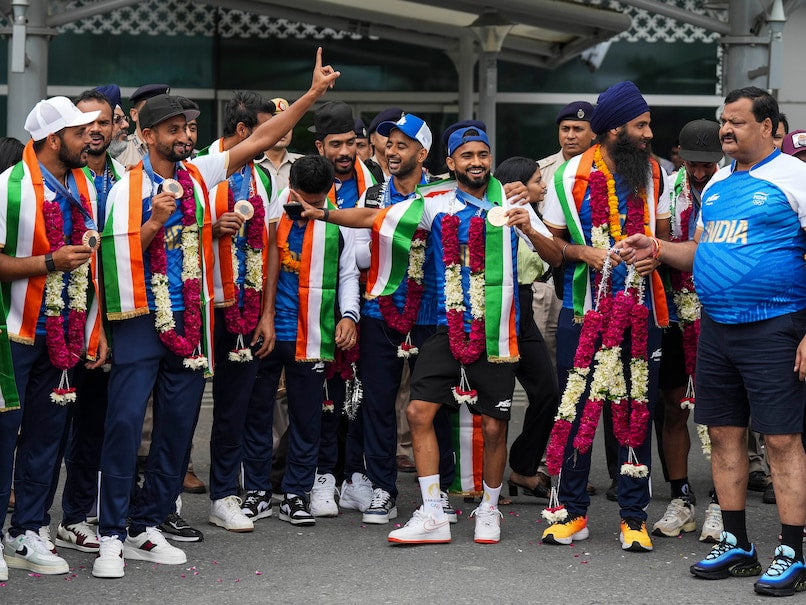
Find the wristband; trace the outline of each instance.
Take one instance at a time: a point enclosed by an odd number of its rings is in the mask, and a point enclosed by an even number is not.
[[[571,243],[567,243],[563,246],[562,251],[562,260],[564,264],[566,261],[566,250],[570,244]]]
[[[56,272],[56,267],[55,263],[53,259],[52,253],[47,253],[45,256],[45,265],[48,272]]]
[[[323,212],[323,217],[319,220],[322,220],[324,222],[328,222],[329,216],[329,209],[325,207],[326,208],[322,208]]]

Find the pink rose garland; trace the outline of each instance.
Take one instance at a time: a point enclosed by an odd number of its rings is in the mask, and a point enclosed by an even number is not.
[[[403,309],[400,313],[394,303],[392,295],[378,297],[379,307],[385,322],[396,331],[404,335],[409,333],[416,322],[424,290],[424,280],[407,275],[407,291]],[[424,241],[427,237],[427,231],[418,228],[413,235],[413,241]]]

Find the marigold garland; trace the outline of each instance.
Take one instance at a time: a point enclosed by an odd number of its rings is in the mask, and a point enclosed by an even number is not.
[[[648,371],[642,371],[646,366],[646,339],[648,310],[642,300],[643,281],[631,267],[625,285],[625,291],[610,296],[610,246],[626,237],[622,231],[614,178],[605,164],[599,146],[594,152],[594,167],[589,176],[592,229],[591,241],[594,248],[608,251],[603,270],[595,276],[593,288],[597,292],[596,303],[585,315],[579,343],[550,437],[546,453],[548,470],[551,475],[559,475],[572,426],[577,416],[577,409],[591,377],[591,383],[573,445],[577,451],[586,452],[590,448],[605,401],[610,401],[614,422],[614,431],[619,442],[629,448],[630,467],[624,464],[621,473],[645,477],[646,466],[639,465],[633,449],[643,443],[647,424],[646,393],[648,389]],[[631,192],[627,199],[626,234],[644,233],[649,222],[645,192]],[[627,410],[627,391],[621,352],[621,345],[628,326],[632,333],[630,372],[631,411]],[[543,511],[543,518],[552,523],[565,520],[567,513],[557,497],[557,485],[553,485],[548,508]],[[602,342],[597,352],[596,343],[601,336]],[[643,325],[638,325],[638,317],[643,317]]]

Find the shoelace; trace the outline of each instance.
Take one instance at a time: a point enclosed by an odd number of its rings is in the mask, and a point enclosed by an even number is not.
[[[380,508],[384,506],[390,498],[389,494],[379,488],[373,491],[373,496],[370,504],[370,508]]]
[[[630,530],[637,531],[641,531],[644,523],[642,520],[634,518],[625,519],[625,523]]]
[[[492,509],[483,509],[478,507],[471,512],[470,517],[475,517],[484,524],[489,526],[495,524],[495,517],[497,516],[503,519],[503,515],[500,510],[496,508]]]
[[[154,527],[147,527],[145,531],[148,539],[150,541],[155,545],[159,545],[165,542],[165,537],[164,539],[162,532],[158,528]]]
[[[676,520],[687,508],[684,504],[682,505],[672,500],[667,507],[664,519],[672,520]]]
[[[717,558],[728,552],[733,549],[738,547],[729,543],[729,542],[723,540],[716,544],[708,554],[706,557],[706,560],[712,560]]]
[[[717,509],[713,509],[709,507],[706,513],[706,516],[704,521],[704,525],[708,527],[716,527],[720,525],[721,517],[721,510]]]
[[[256,493],[248,492],[246,498],[243,503],[245,507],[252,506],[257,504],[260,500],[260,496]]]
[[[25,533],[29,539],[27,542],[28,545],[35,550],[41,553],[52,553],[45,542],[39,534],[29,530]]]
[[[782,576],[795,562],[795,560],[780,553],[778,553],[775,557],[767,570],[766,575],[771,576]]]
[[[104,555],[113,554],[118,555],[121,549],[120,542],[115,536],[101,536],[99,539],[99,554],[102,558]],[[108,552],[113,550],[113,553]]]
[[[242,500],[236,496],[232,495],[225,498],[225,506],[228,508],[237,509],[239,513],[242,504],[243,504]]]

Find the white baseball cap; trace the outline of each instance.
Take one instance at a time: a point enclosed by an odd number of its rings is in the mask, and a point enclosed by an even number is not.
[[[100,113],[99,110],[83,112],[76,107],[66,96],[56,96],[49,99],[39,101],[27,116],[24,127],[31,135],[32,139],[36,141],[43,139],[49,135],[60,131],[65,128],[86,125],[95,120]]]

